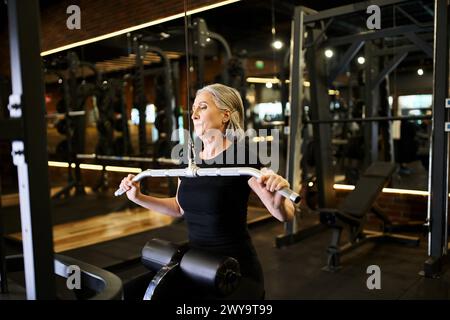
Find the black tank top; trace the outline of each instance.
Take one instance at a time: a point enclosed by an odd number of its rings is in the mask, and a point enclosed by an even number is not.
[[[184,217],[187,223],[190,243],[194,246],[236,256],[246,256],[249,252],[254,253],[247,227],[247,208],[250,189],[248,182],[251,176],[238,176],[234,177],[198,177],[194,178],[182,177],[178,192],[178,201],[184,212]],[[218,167],[251,167],[260,169],[261,165],[256,156],[255,152],[250,151],[248,142],[244,144],[246,152],[238,151],[239,145],[235,140],[227,149],[212,159],[196,161],[199,168]]]
[[[187,223],[190,246],[194,248],[198,248],[212,253],[235,258],[239,261],[241,274],[247,283],[253,285],[242,285],[243,293],[238,290],[236,298],[241,294],[247,299],[259,299],[264,296],[264,278],[263,271],[250,237],[247,226],[247,207],[250,190],[248,183],[250,176],[238,176],[236,177],[198,177],[194,178],[180,177],[181,182],[178,191],[178,201],[184,212],[184,218]],[[248,141],[245,145],[245,152],[238,153],[238,145],[235,140],[231,146],[213,159],[202,161],[196,161],[198,166],[202,168],[215,167],[251,167],[260,169],[261,165],[256,156],[257,152],[250,151]],[[248,293],[245,288],[253,288]],[[224,161],[231,159],[235,161]]]

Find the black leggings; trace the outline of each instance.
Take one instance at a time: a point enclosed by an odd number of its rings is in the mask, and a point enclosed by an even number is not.
[[[238,300],[242,299],[257,300],[263,300],[265,296],[264,281],[263,271],[260,263],[256,255],[243,259],[236,259],[239,261],[242,278],[241,279],[241,283],[238,289],[230,296],[226,298],[233,299]]]

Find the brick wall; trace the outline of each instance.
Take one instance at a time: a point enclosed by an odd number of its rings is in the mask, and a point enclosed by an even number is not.
[[[176,0],[116,0],[112,1],[102,0],[64,0],[47,8],[43,9],[41,16],[42,24],[42,49],[44,51],[79,41],[102,35],[148,22],[184,12],[184,1]],[[71,4],[79,5],[81,10],[81,30],[69,30],[65,27],[67,18],[66,9]],[[189,0],[188,10],[198,8],[219,2],[219,0]]]
[[[380,210],[388,216],[392,222],[399,223],[404,223],[410,221],[425,221],[427,216],[427,205],[428,197],[420,195],[385,193],[381,193],[376,201],[376,204]],[[337,203],[339,204],[346,196],[351,191],[341,190],[336,190]],[[376,223],[378,219],[373,214],[369,214],[368,221],[370,223]]]

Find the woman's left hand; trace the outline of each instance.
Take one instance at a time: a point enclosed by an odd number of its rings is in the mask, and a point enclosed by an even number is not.
[[[279,209],[284,198],[281,194],[275,192],[284,188],[289,188],[290,186],[289,182],[281,176],[276,174],[275,172],[271,170],[266,168],[261,168],[262,176],[259,178],[257,180],[261,187],[266,189],[268,192],[272,193],[273,199],[273,204],[276,209]]]

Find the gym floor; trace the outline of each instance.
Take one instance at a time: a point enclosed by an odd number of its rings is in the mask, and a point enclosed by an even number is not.
[[[326,230],[288,247],[279,249],[274,246],[274,240],[276,236],[283,233],[283,224],[273,220],[250,228],[252,238],[263,267],[267,299],[435,299],[450,299],[450,272],[444,272],[440,279],[426,279],[419,275],[427,256],[426,251],[426,239],[423,238],[419,247],[408,247],[396,244],[370,242],[342,257],[343,268],[337,273],[326,272],[320,269],[326,264],[326,249],[330,240],[331,233]],[[187,235],[184,224],[180,223],[100,244],[65,252],[64,254],[96,264],[95,261],[100,261],[103,266],[109,263],[131,260],[140,255],[140,250],[145,242],[153,238],[160,238],[176,242],[184,241]],[[369,290],[365,284],[369,275],[366,271],[369,265],[378,265],[381,270],[381,289]],[[315,217],[305,218],[305,227],[311,224]],[[124,272],[122,276],[123,280],[131,275]]]
[[[322,270],[326,263],[326,251],[331,235],[330,230],[324,230],[297,243],[281,249],[275,248],[275,237],[283,233],[283,225],[273,218],[249,225],[250,233],[262,264],[265,277],[266,299],[311,299],[315,300],[330,299],[446,299],[450,299],[450,272],[445,269],[439,279],[424,278],[419,274],[427,257],[426,238],[420,234],[421,244],[417,247],[410,247],[398,244],[388,243],[369,242],[343,256],[341,260],[343,268],[334,274]],[[59,252],[62,254],[111,271],[119,275],[125,283],[146,271],[140,262],[140,253],[142,248],[149,239],[158,238],[178,243],[187,241],[187,231],[183,220],[165,221],[162,227],[156,224],[149,230],[114,239]],[[368,289],[366,283],[369,275],[366,268],[371,265],[378,265],[381,271],[381,289]],[[318,217],[313,214],[304,214],[299,225],[301,229],[307,228],[316,223]],[[80,210],[79,206],[67,204],[64,207],[68,216],[77,214]],[[8,242],[9,251],[21,250],[19,243],[15,240]],[[107,223],[109,214],[104,213],[95,217]],[[98,208],[101,203],[92,201],[91,208]],[[94,218],[87,216],[84,221]],[[89,206],[89,201],[84,201],[85,205]],[[117,202],[109,206],[117,206]],[[253,213],[253,218],[259,217]]]

